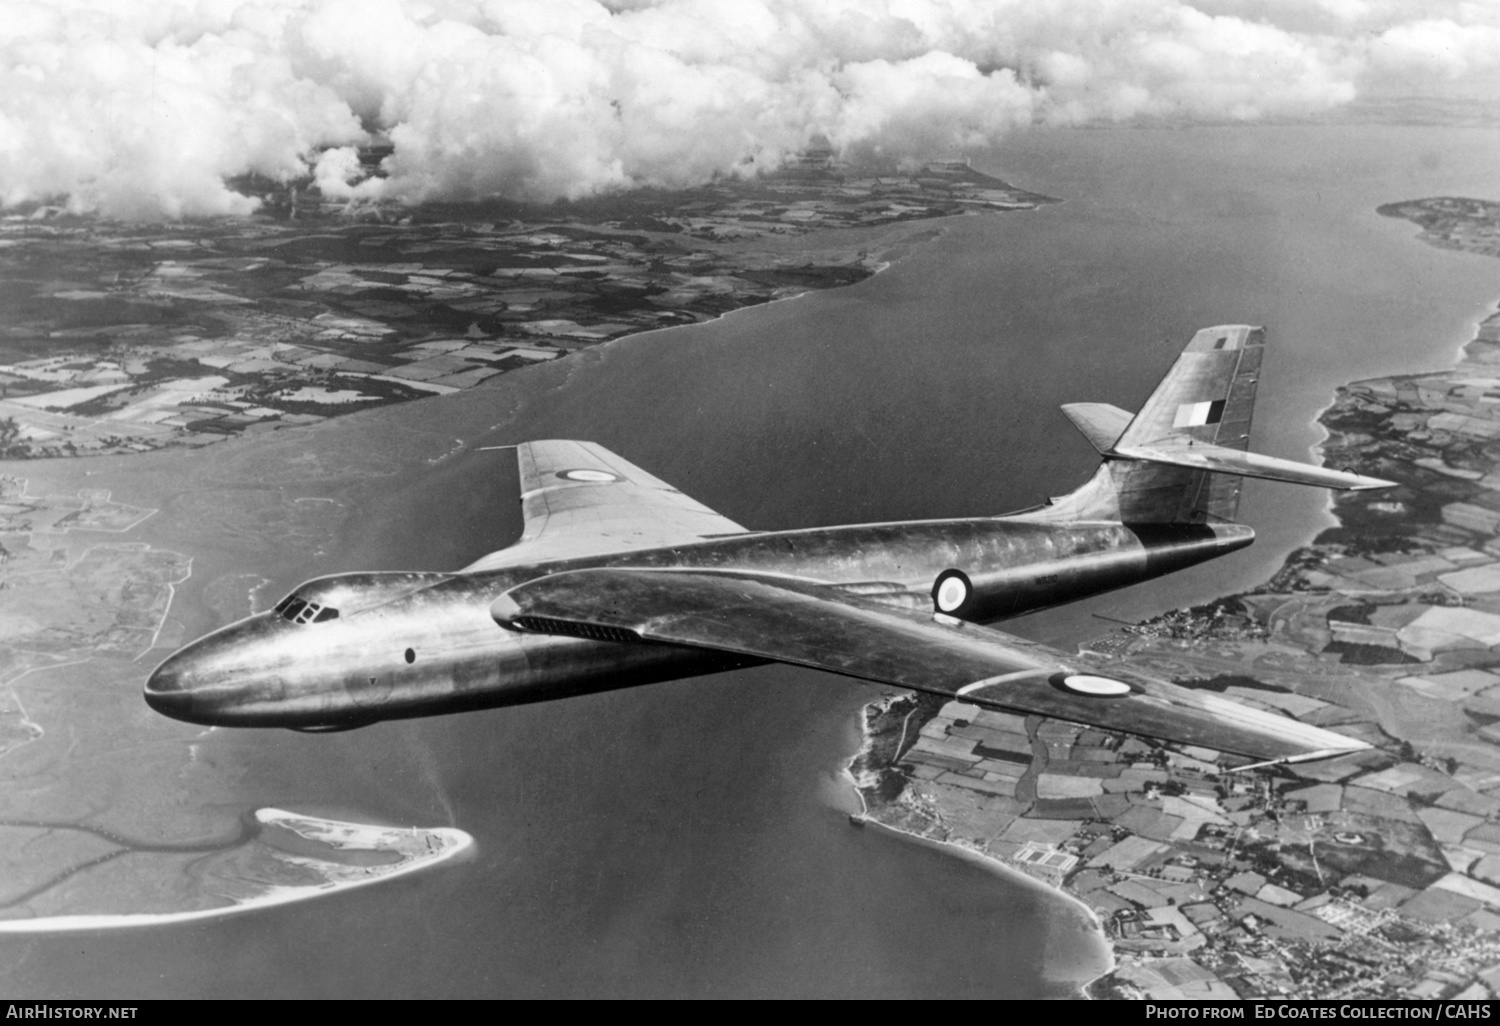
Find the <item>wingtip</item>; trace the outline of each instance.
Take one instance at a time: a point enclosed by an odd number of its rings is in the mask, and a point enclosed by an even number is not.
[[[1395,487],[1400,483],[1359,473],[1348,467],[1338,468],[1323,466],[1323,471],[1339,479],[1339,483],[1329,485],[1334,489],[1350,491],[1370,491]]]
[[[1359,475],[1354,475],[1360,483],[1351,485],[1347,490],[1356,491],[1369,491],[1386,489],[1398,486],[1399,482]]]
[[[1235,773],[1251,771],[1264,768],[1329,759],[1354,754],[1365,751],[1373,750],[1373,745],[1348,737],[1345,744],[1340,744],[1316,750],[1258,762],[1231,768],[1227,772]]]
[[[1338,469],[1326,466],[1314,468],[1324,479],[1320,482],[1324,487],[1340,491],[1371,491],[1395,487],[1400,483],[1358,473],[1348,468]]]

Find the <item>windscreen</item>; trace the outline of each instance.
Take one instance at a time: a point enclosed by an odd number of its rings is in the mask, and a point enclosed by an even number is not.
[[[312,622],[324,622],[338,618],[339,614],[337,609],[306,601],[292,593],[274,607],[274,612],[290,622],[301,624]]]

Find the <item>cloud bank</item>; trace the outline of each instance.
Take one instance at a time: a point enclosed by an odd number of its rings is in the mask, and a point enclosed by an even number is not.
[[[519,0],[6,0],[0,22],[0,207],[63,197],[71,210],[143,218],[249,213],[258,203],[224,183],[248,172],[285,182],[312,175],[326,197],[416,202],[491,197],[549,201],[641,186],[679,187],[773,166],[819,139],[851,158],[900,164],[992,145],[1017,126],[1127,121],[1143,118],[1239,120],[1317,112],[1369,93],[1492,89],[1500,75],[1500,4],[1436,0]],[[376,178],[360,167],[355,148],[379,138],[394,146]]]

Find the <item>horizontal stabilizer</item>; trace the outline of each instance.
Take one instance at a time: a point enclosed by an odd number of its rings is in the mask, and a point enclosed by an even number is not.
[[[1367,490],[1393,487],[1395,482],[1206,443],[1174,441],[1153,445],[1122,445],[1107,452],[1106,457],[1189,468],[1244,477],[1344,490]]]
[[[1109,404],[1095,403],[1074,403],[1062,405],[1061,409],[1084,435],[1098,452],[1102,454],[1110,452],[1129,426],[1133,418],[1131,413]]]
[[[623,642],[662,642],[804,666],[946,696],[987,708],[1046,716],[1278,762],[1345,754],[1369,748],[1366,743],[1209,693],[1188,689],[1110,664],[1098,667],[1050,648],[993,629],[887,605],[815,582],[738,572],[599,568],[556,573],[509,589],[490,606],[494,620],[516,629]]]

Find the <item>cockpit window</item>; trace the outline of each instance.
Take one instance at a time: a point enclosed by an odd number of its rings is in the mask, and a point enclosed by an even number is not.
[[[286,597],[273,610],[283,618],[296,624],[304,624],[310,622],[325,622],[338,618],[339,614],[337,609],[305,601],[294,594]]]
[[[367,610],[390,603],[449,580],[452,575],[397,572],[375,572],[332,575],[304,581],[282,597],[273,608],[272,615],[293,624],[324,623],[361,614]]]

